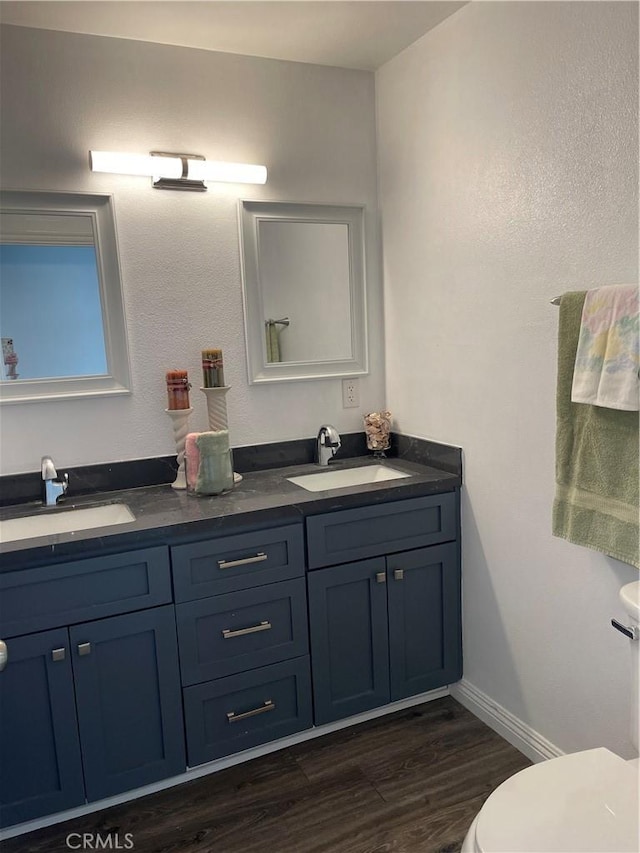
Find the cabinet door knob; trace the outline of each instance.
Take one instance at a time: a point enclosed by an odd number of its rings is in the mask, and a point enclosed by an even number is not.
[[[399,581],[404,579],[404,570],[402,569],[395,569],[393,573],[394,577],[394,580]]]
[[[380,584],[385,583],[386,583],[386,572],[377,572],[375,576],[376,582]]]
[[[8,651],[6,643],[0,639],[0,671],[4,670],[7,664],[8,660]]]
[[[91,654],[91,643],[89,642],[78,644],[77,648],[79,656],[85,656]]]
[[[52,659],[55,662],[64,660],[66,656],[66,650],[63,646],[62,648],[53,649],[51,653]]]

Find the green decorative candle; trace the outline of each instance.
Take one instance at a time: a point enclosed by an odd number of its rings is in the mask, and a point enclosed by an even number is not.
[[[223,357],[221,349],[207,349],[202,351],[203,386],[205,388],[224,387]]]

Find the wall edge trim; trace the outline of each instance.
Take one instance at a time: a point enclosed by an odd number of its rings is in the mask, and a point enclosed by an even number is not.
[[[463,679],[449,688],[452,697],[532,761],[537,763],[566,754],[561,749],[552,743],[533,728],[513,714],[467,680]]]

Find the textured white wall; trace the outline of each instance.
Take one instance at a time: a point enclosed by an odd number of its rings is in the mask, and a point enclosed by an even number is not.
[[[383,236],[388,405],[404,432],[462,445],[466,462],[463,520],[465,678],[566,752],[600,744],[632,756],[625,702],[629,678],[627,641],[609,627],[609,617],[619,615],[618,587],[639,577],[634,568],[550,536],[554,485],[554,408],[557,311],[548,301],[563,291],[638,279],[638,5],[631,3],[479,3],[469,4],[377,72],[379,170]]]
[[[382,407],[384,396],[382,333],[382,314],[376,193],[374,78],[371,73],[230,55],[140,42],[4,26],[1,60],[1,181],[4,188],[107,192],[114,194],[135,393],[127,398],[4,406],[1,412],[0,473],[37,470],[42,453],[51,454],[60,467],[168,454],[174,451],[170,424],[166,415],[165,369],[188,369],[194,386],[200,386],[200,349],[211,345],[223,348],[232,443],[239,445],[312,436],[326,420],[345,431],[362,429],[360,410],[342,409],[340,380],[321,380],[256,387],[248,385],[244,342],[237,216],[238,193],[245,198],[366,205],[371,353],[371,374],[360,379],[362,412]],[[152,190],[148,179],[94,174],[88,170],[88,149],[143,152],[158,150],[196,152],[214,159],[266,164],[270,171],[265,187],[219,185],[203,194]],[[194,390],[192,429],[207,427],[203,395]]]

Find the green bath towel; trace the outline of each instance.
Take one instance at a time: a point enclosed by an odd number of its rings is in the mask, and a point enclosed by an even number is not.
[[[267,321],[265,324],[266,344],[267,356],[267,363],[277,363],[281,361],[279,338],[279,331],[275,321]]]
[[[553,509],[553,534],[577,544],[591,548],[640,568],[639,543],[639,412],[617,410],[571,402],[571,388],[585,292],[572,292],[562,296],[560,308],[558,348],[556,458],[556,494]]]

